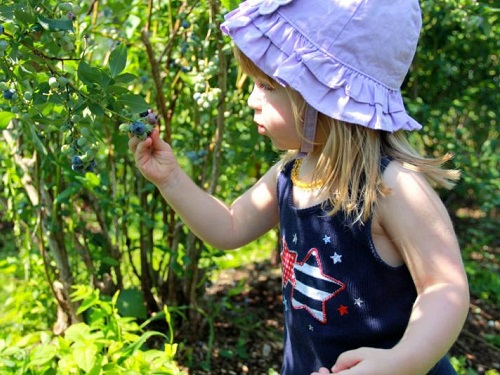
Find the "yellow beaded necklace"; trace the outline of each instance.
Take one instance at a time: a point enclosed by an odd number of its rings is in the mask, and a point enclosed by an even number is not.
[[[296,159],[293,166],[291,174],[291,180],[293,185],[298,188],[302,190],[310,191],[320,189],[324,184],[324,180],[316,180],[307,182],[300,180],[299,175],[299,170],[302,163],[302,159]]]

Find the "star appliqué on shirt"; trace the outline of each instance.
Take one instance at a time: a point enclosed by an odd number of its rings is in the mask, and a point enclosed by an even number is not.
[[[291,307],[296,310],[305,309],[314,318],[323,324],[327,324],[327,310],[326,303],[346,288],[345,284],[338,280],[324,273],[324,270],[319,251],[315,248],[310,249],[301,262],[297,261],[298,252],[289,250],[285,237],[282,238],[282,251],[281,255],[282,261],[283,283],[283,289],[291,283],[290,298]]]
[[[335,252],[333,256],[329,257],[333,260],[334,264],[341,263],[342,261],[342,255],[340,255]]]
[[[341,306],[336,310],[338,310],[340,315],[342,316],[348,314],[348,307],[343,305],[339,305]]]
[[[294,265],[297,259],[297,253],[293,251],[290,251],[287,245],[285,238],[283,236],[283,249],[281,254],[282,264],[282,284],[284,288],[289,282],[293,285],[295,285]]]

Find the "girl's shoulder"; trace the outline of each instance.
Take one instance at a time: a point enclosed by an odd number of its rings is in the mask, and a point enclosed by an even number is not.
[[[448,216],[445,207],[437,193],[422,173],[398,161],[393,160],[386,167],[382,175],[382,180],[385,186],[389,189],[387,194],[379,199],[377,210],[377,216],[382,223],[393,223],[398,220],[401,228],[410,227],[422,221],[429,221],[441,220],[443,216]]]

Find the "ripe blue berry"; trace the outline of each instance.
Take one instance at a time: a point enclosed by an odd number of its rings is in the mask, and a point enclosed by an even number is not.
[[[184,20],[181,22],[181,26],[186,29],[190,27],[191,25],[189,21],[188,20]]]
[[[84,165],[80,165],[72,164],[71,167],[72,170],[76,172],[83,172],[85,169]]]
[[[79,166],[83,167],[84,165],[84,164],[80,156],[76,155],[72,157],[72,166]]]
[[[130,133],[131,131],[134,135],[139,137],[144,135],[146,132],[146,126],[144,123],[140,122],[135,122],[131,125],[130,129]]]
[[[85,169],[86,172],[94,172],[96,166],[96,162],[94,158],[93,160],[91,160]]]
[[[4,33],[4,26],[2,25],[0,25],[0,35]]]
[[[11,100],[13,98],[15,91],[11,89],[8,89],[3,92],[3,98],[7,100]]]

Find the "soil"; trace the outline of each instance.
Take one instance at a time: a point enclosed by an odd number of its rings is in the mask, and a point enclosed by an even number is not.
[[[198,350],[191,352],[188,373],[197,375],[220,374],[242,375],[247,374],[264,375],[273,374],[272,369],[279,373],[282,357],[282,320],[281,278],[279,265],[264,262],[224,271],[219,275],[216,283],[209,288],[207,298],[222,308],[215,316],[213,322],[213,343],[210,351],[208,342],[198,342]],[[491,375],[500,373],[500,348],[487,341],[488,335],[499,337],[500,333],[499,311],[497,306],[486,303],[478,298],[472,298],[470,310],[466,323],[459,338],[451,349],[450,354],[462,359],[464,367],[474,371],[466,374],[485,374],[487,370],[497,370],[487,374]]]

